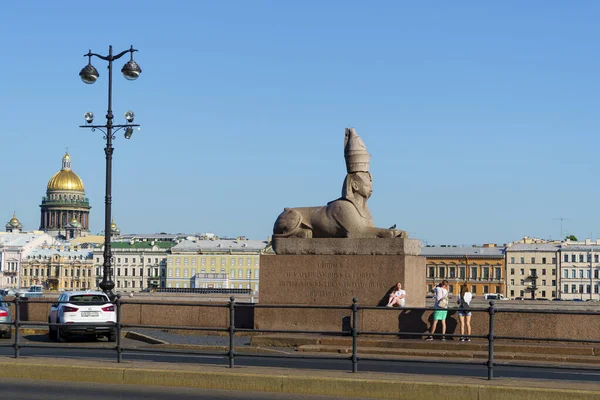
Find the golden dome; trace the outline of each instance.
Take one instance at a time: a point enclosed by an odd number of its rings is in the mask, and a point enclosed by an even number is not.
[[[49,181],[47,186],[47,190],[64,190],[79,191],[84,192],[84,186],[82,181],[77,174],[72,171],[68,170],[61,170],[53,175],[53,176]]]
[[[70,167],[71,158],[67,151],[63,157],[62,162],[62,168],[60,172],[55,173],[49,181],[47,186],[47,190],[52,191],[61,191],[65,190],[70,191],[78,191],[82,192],[85,190],[82,181],[77,174],[72,171]]]

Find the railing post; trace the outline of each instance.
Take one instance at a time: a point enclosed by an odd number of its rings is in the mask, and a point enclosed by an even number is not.
[[[232,368],[234,367],[234,359],[235,355],[234,350],[234,345],[235,323],[235,297],[231,295],[229,306],[229,318],[230,322],[228,330],[229,330],[229,349],[228,353],[229,359],[229,367]]]
[[[493,380],[494,364],[494,325],[495,313],[494,300],[489,302],[490,307],[488,308],[489,316],[489,322],[488,345],[488,360],[487,364],[488,368],[488,380]]]
[[[14,301],[15,303],[15,317],[14,321],[15,333],[15,338],[13,346],[14,346],[14,354],[15,358],[19,358],[20,350],[19,332],[20,320],[20,307],[21,301],[19,293],[16,293]]]
[[[122,359],[121,336],[121,303],[121,294],[119,293],[116,297],[116,303],[115,301],[116,309],[116,345],[117,359],[118,363],[122,363]]]
[[[352,372],[356,374],[358,367],[358,346],[357,342],[358,332],[358,300],[355,296],[352,301],[353,301],[352,308]]]

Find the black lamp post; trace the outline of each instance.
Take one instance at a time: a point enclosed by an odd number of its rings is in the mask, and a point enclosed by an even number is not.
[[[87,111],[84,115],[87,124],[79,127],[84,128],[98,129],[103,132],[106,143],[105,151],[106,159],[105,225],[104,231],[105,239],[103,256],[104,260],[103,265],[103,276],[99,286],[111,299],[115,299],[112,290],[115,286],[112,276],[111,241],[111,204],[112,156],[113,152],[112,141],[115,138],[114,133],[124,128],[124,137],[129,140],[133,133],[133,128],[140,125],[133,124],[134,118],[134,114],[131,110],[125,113],[126,124],[118,125],[113,125],[112,98],[112,65],[114,61],[129,53],[131,58],[123,67],[121,71],[126,79],[131,80],[137,79],[141,73],[141,69],[133,59],[133,54],[136,50],[132,47],[113,56],[112,46],[109,46],[109,52],[108,56],[103,56],[90,51],[83,56],[88,57],[88,64],[81,70],[79,74],[83,82],[87,84],[93,84],[99,78],[99,73],[91,63],[92,55],[108,62],[108,107],[105,125],[93,125],[94,114]]]

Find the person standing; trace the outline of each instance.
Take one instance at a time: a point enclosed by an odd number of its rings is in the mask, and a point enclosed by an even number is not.
[[[448,280],[443,280],[434,290],[434,297],[435,301],[434,306],[433,320],[432,325],[430,331],[430,335],[425,340],[433,341],[433,335],[436,329],[438,321],[441,321],[442,331],[442,335],[446,333],[446,322],[448,303]],[[445,342],[445,337],[443,336],[441,340]]]
[[[470,304],[472,300],[472,293],[468,291],[468,288],[466,284],[462,284],[460,288],[460,292],[459,297],[457,303],[462,310],[458,311],[458,313],[460,324],[460,341],[471,341],[470,337],[471,335],[471,317]],[[466,327],[467,334],[465,337],[465,323]]]
[[[402,285],[399,281],[391,291],[389,296],[389,300],[387,306],[388,307],[392,307],[397,304],[400,307],[404,307],[405,303],[406,292],[402,289]]]

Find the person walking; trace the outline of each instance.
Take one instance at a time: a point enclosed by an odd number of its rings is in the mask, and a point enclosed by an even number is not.
[[[397,305],[400,307],[404,307],[405,303],[406,292],[402,289],[402,285],[399,281],[391,291],[389,295],[389,300],[387,306],[388,307],[394,307],[392,306]]]
[[[434,290],[434,297],[435,301],[434,306],[433,320],[432,325],[430,331],[430,335],[425,340],[432,341],[437,325],[438,321],[441,321],[442,331],[442,335],[446,333],[446,322],[448,303],[448,280],[443,280]],[[441,340],[445,342],[445,337],[443,336]]]
[[[471,330],[471,317],[470,304],[472,300],[472,293],[468,291],[468,286],[464,284],[460,286],[460,292],[457,303],[460,309],[458,313],[460,324],[460,341],[466,341],[470,342]],[[465,334],[465,323],[466,325],[466,337]]]

